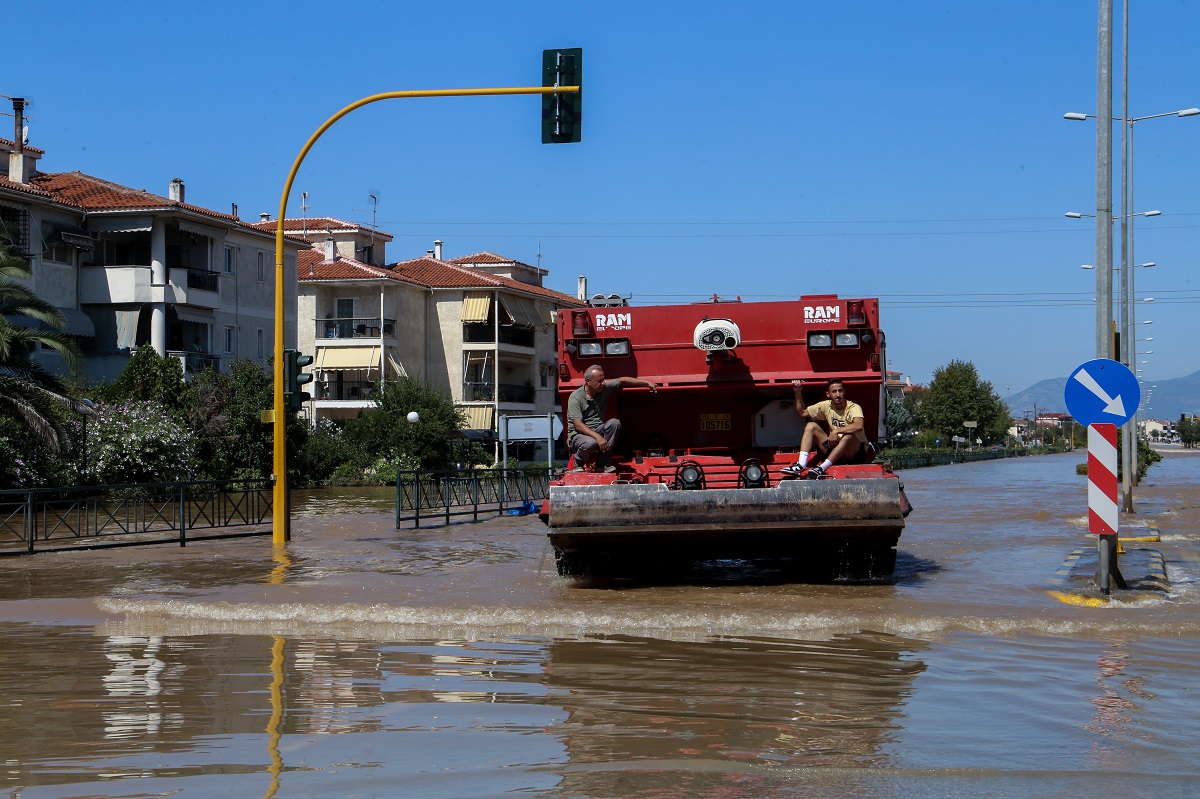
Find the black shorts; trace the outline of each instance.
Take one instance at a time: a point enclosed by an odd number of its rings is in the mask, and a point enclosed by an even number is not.
[[[859,464],[864,464],[873,462],[876,456],[873,446],[869,443],[864,443],[860,442],[859,450],[841,462],[848,465]],[[836,445],[833,438],[828,438],[818,446],[819,452],[822,457],[827,457]]]

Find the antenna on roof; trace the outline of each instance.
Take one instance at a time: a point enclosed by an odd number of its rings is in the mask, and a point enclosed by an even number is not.
[[[537,265],[540,270],[540,264],[542,256],[541,247],[540,241],[538,242],[537,261]]]
[[[376,194],[370,192],[369,196],[372,201],[373,206],[372,211],[371,235],[370,237],[371,245],[372,249],[374,245],[374,240],[377,223],[377,214],[378,198]]]
[[[306,191],[301,193],[302,227],[302,238],[307,238],[307,218],[306,214],[309,207],[307,203],[308,195]]]

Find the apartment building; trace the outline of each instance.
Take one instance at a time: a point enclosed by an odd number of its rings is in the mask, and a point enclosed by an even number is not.
[[[499,417],[557,412],[554,315],[559,308],[584,306],[585,302],[542,286],[547,270],[488,252],[450,259],[444,259],[440,240],[422,256],[386,265],[386,246],[393,237],[371,228],[332,218],[286,219],[283,227],[289,236],[310,240],[312,246],[298,258],[298,349],[313,355],[314,399],[308,412],[313,419],[345,420],[374,405],[374,393],[388,380],[405,373],[446,389],[466,416],[466,435],[494,443]],[[265,218],[254,226],[274,230],[277,223]]]
[[[76,338],[85,357],[84,375],[93,382],[116,378],[139,347],[148,346],[160,354],[179,358],[187,376],[209,365],[225,370],[237,358],[247,358],[266,364],[274,349],[275,237],[240,220],[235,208],[227,214],[187,203],[183,179],[169,180],[166,196],[124,186],[77,171],[48,173],[37,168],[45,152],[20,141],[0,140],[0,150],[8,169],[0,177],[0,219],[14,232],[12,243],[32,263],[32,290],[61,309],[67,319],[66,333]],[[307,242],[288,238],[285,243],[285,308],[295,308],[297,255]],[[297,326],[290,313],[285,328],[285,345],[294,346]],[[57,356],[46,352],[41,357],[53,369]]]

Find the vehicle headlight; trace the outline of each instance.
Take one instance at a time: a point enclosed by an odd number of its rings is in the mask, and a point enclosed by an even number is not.
[[[825,332],[809,332],[807,342],[809,348],[830,348],[832,345],[832,334]]]
[[[579,344],[579,351],[582,356],[598,356],[602,353],[601,344],[599,341],[581,341]]]
[[[838,332],[835,338],[835,346],[840,347],[856,347],[859,343],[859,335],[855,332]]]

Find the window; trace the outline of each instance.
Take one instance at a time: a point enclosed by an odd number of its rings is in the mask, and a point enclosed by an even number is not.
[[[64,264],[73,264],[74,248],[64,244],[60,244],[49,248],[42,253],[42,261]]]
[[[257,281],[260,283],[264,283],[266,279],[265,276],[265,253],[262,251],[257,251]]]
[[[224,249],[224,274],[231,275],[235,274],[235,248],[231,246],[226,246]]]
[[[13,247],[19,256],[26,257],[29,253],[29,212],[22,208],[0,205],[0,243],[8,244]]]
[[[261,360],[264,358],[265,346],[264,330],[261,328],[257,328],[257,358]]]
[[[235,354],[235,328],[232,326],[226,326],[224,329],[224,352],[227,354]]]

